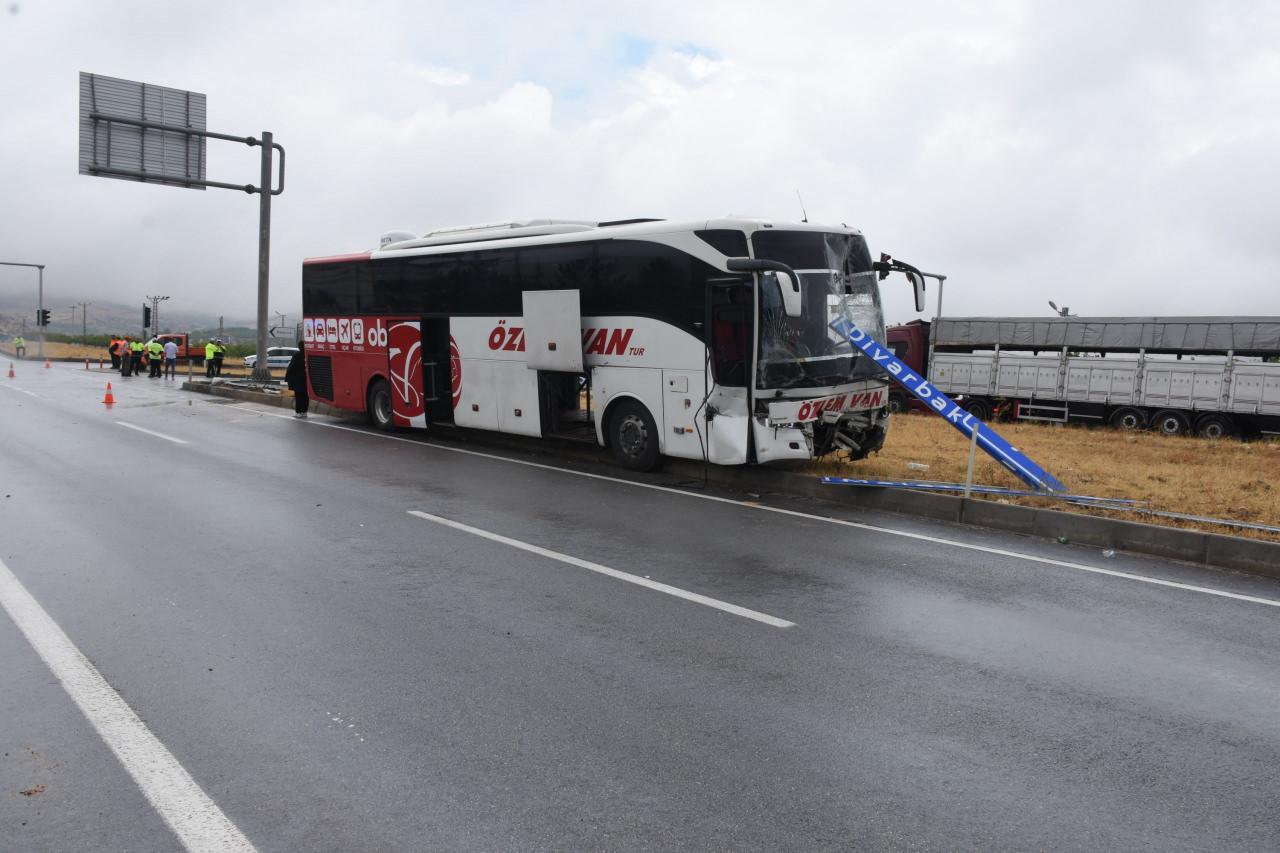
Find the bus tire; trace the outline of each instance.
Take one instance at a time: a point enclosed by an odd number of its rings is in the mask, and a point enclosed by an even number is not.
[[[623,467],[636,471],[650,471],[657,467],[660,455],[658,431],[655,422],[646,408],[635,399],[623,399],[614,405],[608,420],[608,442],[615,458]]]
[[[1224,414],[1211,413],[1200,417],[1195,424],[1195,431],[1198,436],[1211,439],[1221,439],[1234,437],[1238,435],[1238,430],[1233,420]]]
[[[1109,417],[1109,425],[1116,429],[1128,432],[1140,431],[1147,428],[1147,419],[1145,413],[1140,409],[1132,407],[1119,407]]]
[[[372,426],[384,431],[390,431],[394,429],[394,425],[390,387],[386,380],[379,378],[370,383],[366,399],[366,411],[369,422]]]
[[[1151,419],[1151,429],[1165,436],[1181,436],[1189,432],[1191,426],[1188,418],[1184,413],[1174,410],[1162,410],[1155,413]]]

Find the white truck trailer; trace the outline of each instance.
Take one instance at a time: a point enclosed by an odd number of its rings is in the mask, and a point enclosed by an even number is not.
[[[1131,430],[1148,428],[1170,436],[1194,432],[1206,438],[1280,433],[1280,317],[1122,317],[988,318],[943,318],[930,324],[927,376],[942,392],[963,396],[970,411],[983,420],[997,414],[1028,420],[1098,423]]]

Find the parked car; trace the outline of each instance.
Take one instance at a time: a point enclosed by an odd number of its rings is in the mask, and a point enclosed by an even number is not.
[[[267,368],[287,368],[293,355],[299,351],[296,347],[269,347],[267,351]],[[252,354],[244,358],[244,365],[249,368],[254,367],[258,358],[257,354]]]

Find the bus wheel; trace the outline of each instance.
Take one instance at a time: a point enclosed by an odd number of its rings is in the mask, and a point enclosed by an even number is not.
[[[1181,412],[1173,410],[1163,410],[1156,413],[1151,419],[1151,428],[1164,436],[1180,436],[1186,434],[1190,429],[1190,424],[1186,415]]]
[[[366,410],[369,421],[372,425],[383,431],[391,431],[394,426],[392,411],[392,403],[389,384],[383,378],[373,381],[369,389],[366,402]]]
[[[1145,414],[1139,409],[1131,407],[1120,407],[1113,412],[1108,423],[1114,428],[1125,431],[1137,431],[1145,429],[1147,425]]]
[[[610,417],[608,435],[609,444],[617,461],[626,468],[638,471],[651,471],[657,466],[659,458],[658,434],[654,420],[645,407],[635,400],[625,399],[617,404]]]
[[[1202,437],[1212,439],[1219,439],[1237,436],[1237,430],[1234,423],[1229,417],[1219,414],[1208,414],[1201,417],[1196,424],[1196,434]]]

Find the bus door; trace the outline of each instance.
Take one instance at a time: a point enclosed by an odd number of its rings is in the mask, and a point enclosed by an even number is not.
[[[388,371],[391,387],[392,421],[396,426],[426,428],[427,420],[424,406],[422,340],[421,323],[416,320],[390,320],[387,333]]]
[[[453,423],[454,365],[456,354],[450,333],[448,317],[423,318],[421,326],[422,372],[426,416],[429,423]]]

